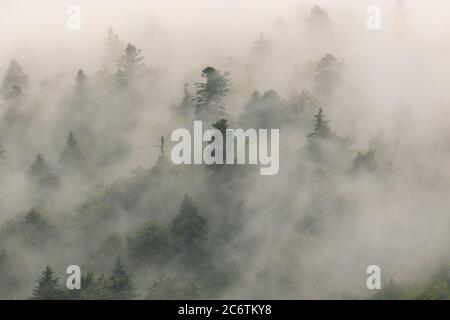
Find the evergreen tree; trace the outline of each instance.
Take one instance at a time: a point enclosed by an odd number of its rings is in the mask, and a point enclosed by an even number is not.
[[[307,24],[314,30],[320,31],[330,26],[331,22],[328,13],[321,7],[317,5],[313,6],[310,12],[310,15],[307,20]]]
[[[53,171],[48,163],[41,154],[38,154],[35,160],[30,168],[28,172],[28,176],[31,182],[35,186],[49,188],[55,188],[59,186],[59,180]]]
[[[271,52],[272,48],[272,42],[267,39],[264,35],[265,34],[261,33],[259,39],[253,43],[253,45],[251,49],[251,53],[256,56],[262,57],[266,56]]]
[[[60,156],[59,161],[60,165],[65,169],[78,171],[82,169],[83,162],[83,158],[76,139],[73,133],[74,132],[70,132],[67,139],[66,144]]]
[[[353,161],[353,168],[355,171],[359,171],[362,169],[364,169],[370,172],[374,171],[377,167],[376,157],[376,153],[374,150],[370,149],[366,152],[358,152],[356,156]]]
[[[18,123],[18,122],[22,117],[22,111],[20,107],[24,104],[25,96],[20,86],[16,84],[9,88],[9,91],[5,91],[4,98],[7,103],[6,106],[6,111],[4,115],[4,119],[9,126],[12,126]]]
[[[187,254],[189,258],[193,261],[203,256],[203,248],[208,228],[206,219],[198,213],[198,210],[189,196],[185,195],[181,203],[180,212],[173,221],[172,226],[172,232],[176,249],[181,253]]]
[[[19,63],[15,60],[13,59],[10,63],[5,76],[3,80],[3,83],[2,87],[4,91],[4,92],[8,93],[14,87],[12,86],[17,86],[21,88],[22,89],[27,89],[28,85],[28,76],[24,73],[23,69]]]
[[[37,286],[33,290],[32,299],[37,300],[58,300],[63,298],[63,293],[59,285],[59,279],[48,265],[42,273],[40,277],[37,282],[38,282]]]
[[[123,50],[123,45],[119,38],[117,33],[111,28],[109,28],[107,36],[104,41],[104,68],[108,71],[112,71],[120,57]]]
[[[137,74],[142,73],[145,68],[145,63],[142,62],[144,58],[141,54],[141,50],[136,48],[135,46],[129,43],[125,49],[124,54],[120,58],[118,64],[123,73],[123,75],[127,81],[131,81]]]
[[[115,300],[121,300],[132,299],[134,296],[134,288],[132,284],[131,276],[126,270],[124,266],[121,261],[119,256],[117,259],[109,281],[108,289],[109,293],[109,298]]]
[[[75,78],[75,93],[82,94],[86,92],[86,77],[85,72],[81,69],[79,69]]]
[[[77,290],[69,290],[69,298],[75,300],[91,300],[108,299],[108,284],[106,280],[103,275],[96,277],[94,273],[89,272],[85,275],[81,275],[81,289]]]
[[[225,110],[223,104],[223,99],[230,89],[230,81],[228,72],[222,73],[211,67],[206,67],[202,72],[202,77],[205,78],[205,82],[196,83],[195,85],[197,89],[195,98],[196,106],[196,115],[205,120],[216,120],[225,114]]]
[[[316,95],[328,97],[333,93],[336,86],[340,78],[339,71],[341,67],[341,63],[338,62],[337,58],[330,54],[328,54],[321,58],[321,59],[318,63],[315,71],[316,73],[314,81],[315,81],[315,93]]]
[[[9,101],[21,101],[22,95],[23,97],[22,88],[18,85],[14,84],[9,90],[5,96],[5,100],[6,99]],[[17,102],[16,104],[18,104]]]
[[[302,90],[301,94],[293,96],[290,101],[290,106],[294,117],[303,116],[308,116],[317,110],[318,107],[320,109],[321,101],[314,96],[307,90]]]
[[[320,140],[325,140],[330,138],[334,136],[329,126],[329,121],[325,120],[325,116],[323,112],[322,108],[320,108],[318,114],[314,116],[316,119],[314,129],[312,132],[307,135],[307,138],[310,144],[315,144]]]
[[[47,221],[35,208],[31,208],[28,212],[24,218],[20,223],[19,228],[21,238],[29,247],[34,248],[41,248],[46,245],[48,241],[56,238],[57,234],[57,230],[50,224]]]
[[[258,90],[254,91],[249,100],[244,107],[240,117],[240,121],[243,126],[249,128],[279,128],[283,123],[284,118],[283,114],[286,104],[284,100],[279,95],[275,90],[269,90],[261,94]]]
[[[131,260],[133,261],[135,265],[146,265],[151,264],[160,265],[166,262],[170,259],[172,252],[172,241],[170,231],[166,226],[158,224],[147,224],[142,228],[128,238],[127,244]]]

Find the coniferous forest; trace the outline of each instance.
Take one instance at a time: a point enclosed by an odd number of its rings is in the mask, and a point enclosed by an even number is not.
[[[63,5],[48,1],[21,9],[12,1],[0,2],[0,42],[0,255],[0,299],[417,299],[450,299],[450,119],[450,45],[446,1],[440,6],[419,1],[381,0],[381,28],[370,28],[371,14],[365,1],[302,1],[198,1],[178,1],[170,6],[162,1],[112,3],[80,1],[80,28],[70,28],[65,19],[73,18]],[[171,132],[180,127],[192,131],[194,120],[225,133],[228,128],[279,129],[279,170],[276,175],[261,176],[258,164],[173,164]],[[366,282],[369,265],[378,265],[381,271],[381,290],[369,290]],[[75,265],[81,269],[81,290],[67,288],[67,267]]]

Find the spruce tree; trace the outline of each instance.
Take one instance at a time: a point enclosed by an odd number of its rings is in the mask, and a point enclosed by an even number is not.
[[[120,70],[123,72],[123,76],[125,77],[127,81],[131,81],[136,75],[143,72],[145,68],[145,63],[142,62],[144,58],[141,54],[141,50],[136,48],[135,46],[129,43],[125,49],[124,54],[120,58],[118,62]]]
[[[314,6],[313,6],[310,12],[310,15],[307,20],[306,19],[308,25],[314,30],[319,31],[329,27],[331,23],[331,21],[328,14],[322,7],[316,5]]]
[[[42,154],[38,154],[35,160],[27,173],[31,183],[35,186],[40,187],[51,188],[55,188],[59,186],[59,180],[53,171],[49,164],[44,158]]]
[[[229,80],[229,72],[221,73],[212,67],[206,67],[202,72],[202,77],[205,78],[205,82],[200,82],[195,84],[196,88],[197,88],[195,100],[196,104],[196,115],[201,119],[209,121],[211,120],[215,121],[225,114],[225,110],[223,104],[223,99],[230,89],[231,80]]]
[[[170,230],[165,225],[157,224],[147,224],[128,238],[127,243],[130,259],[132,259],[134,265],[140,266],[145,265],[162,265],[170,259],[172,252],[172,242]]]
[[[121,261],[119,256],[117,259],[109,281],[108,289],[109,293],[109,298],[115,300],[123,300],[132,299],[134,296],[134,288],[132,284],[131,276],[126,270],[124,266]]]
[[[327,97],[333,93],[336,86],[339,81],[340,77],[339,73],[341,65],[335,56],[331,54],[326,54],[317,64],[315,72],[316,72],[314,82],[315,80],[315,95]]]
[[[325,120],[325,116],[323,112],[322,108],[320,108],[318,113],[314,116],[316,119],[314,129],[312,132],[307,135],[307,138],[310,144],[315,144],[320,140],[328,139],[332,137],[333,135],[329,126],[329,121]]]
[[[13,59],[10,63],[5,76],[3,80],[2,89],[3,87],[4,92],[9,93],[14,86],[20,87],[22,90],[27,89],[28,85],[28,76],[24,72],[22,67],[17,61]]]
[[[63,293],[59,285],[59,280],[52,269],[48,265],[45,270],[41,273],[40,277],[37,282],[38,282],[37,286],[33,290],[32,299],[37,300],[57,300],[63,298]]]
[[[185,195],[182,201],[179,214],[175,218],[172,223],[172,232],[176,250],[181,253],[186,255],[193,261],[203,256],[203,248],[208,228],[206,218],[200,215],[197,208],[194,204],[191,198],[187,195]]]
[[[75,93],[80,94],[82,94],[86,92],[86,82],[87,80],[85,72],[81,69],[79,69],[75,78]]]
[[[78,171],[82,169],[83,159],[81,152],[78,146],[78,143],[73,133],[74,132],[70,132],[67,138],[67,140],[63,150],[60,155],[59,162],[62,168],[71,171]]]
[[[123,50],[123,45],[119,38],[117,33],[111,28],[109,28],[107,36],[104,41],[104,68],[108,71],[112,71],[116,65],[118,60],[120,57]]]

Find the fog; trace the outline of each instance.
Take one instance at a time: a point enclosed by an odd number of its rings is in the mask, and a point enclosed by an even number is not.
[[[2,82],[0,105],[0,299],[112,299],[121,298],[150,299],[191,298],[248,299],[441,298],[450,294],[450,277],[443,278],[439,270],[448,270],[450,188],[449,149],[450,81],[449,3],[437,0],[430,4],[417,0],[355,1],[251,0],[51,1],[0,1],[0,75]],[[202,120],[208,128],[225,118],[231,128],[280,129],[280,171],[274,176],[260,176],[258,165],[172,165],[170,134],[177,128],[193,129],[193,120]],[[36,281],[48,265],[59,278],[59,287],[44,296]],[[68,265],[79,265],[83,274],[82,289],[76,294],[65,288]],[[368,290],[366,267],[377,264],[381,270],[382,290]],[[381,29],[371,30],[367,25],[369,5],[381,8]],[[123,266],[130,276],[130,287],[116,289],[112,275]],[[67,25],[68,6],[80,7],[80,29],[71,30]],[[219,90],[205,104],[201,87],[211,74]],[[445,285],[443,290],[432,286],[437,282]],[[91,272],[94,280],[84,278]]]

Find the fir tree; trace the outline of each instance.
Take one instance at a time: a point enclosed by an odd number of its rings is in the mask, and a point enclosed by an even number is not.
[[[328,54],[321,58],[321,59],[318,63],[315,71],[316,73],[314,81],[315,81],[315,94],[326,97],[330,96],[333,92],[340,78],[339,72],[341,65],[336,58],[332,54]]]
[[[316,119],[314,129],[312,132],[307,135],[307,138],[310,144],[314,144],[318,142],[320,140],[325,140],[330,138],[334,136],[330,129],[329,125],[329,121],[325,120],[325,116],[323,112],[322,108],[320,108],[318,114],[314,116]]]
[[[86,81],[87,81],[85,73],[82,69],[79,69],[75,78],[75,93],[80,94],[82,94],[86,92]]]
[[[57,231],[54,226],[48,223],[46,219],[34,208],[31,208],[28,212],[24,218],[20,223],[19,227],[21,239],[31,248],[40,249],[46,245],[49,240],[54,240],[57,236]]]
[[[284,108],[283,108],[286,104],[279,94],[274,90],[269,90],[262,94],[258,91],[254,91],[245,106],[240,117],[240,121],[244,127],[251,128],[279,128],[282,124]]]
[[[48,163],[41,154],[38,154],[35,160],[30,168],[28,172],[28,176],[30,180],[35,186],[42,187],[51,188],[55,188],[59,186],[59,180],[53,171]]]
[[[123,45],[119,38],[117,33],[111,28],[109,28],[107,36],[104,41],[104,67],[107,71],[111,71],[116,65],[120,57],[123,50]]]
[[[21,66],[17,61],[13,59],[10,63],[8,69],[4,78],[2,87],[4,91],[8,93],[14,87],[12,86],[17,86],[21,88],[22,90],[27,88],[28,86],[28,77],[24,72]]]
[[[136,232],[136,233],[130,236],[127,243],[130,256],[135,265],[146,265],[150,264],[159,265],[163,264],[170,259],[172,252],[172,241],[170,231],[166,226],[158,224],[147,224]]]
[[[37,282],[38,282],[37,286],[33,290],[32,299],[37,300],[57,300],[63,298],[63,294],[61,289],[59,285],[59,279],[48,265],[42,273],[40,277]]]
[[[60,156],[59,161],[60,165],[65,169],[78,171],[82,169],[83,159],[81,152],[78,146],[78,144],[73,132],[70,132],[67,139],[66,144]]]
[[[211,67],[206,67],[202,72],[202,77],[205,78],[205,82],[200,82],[195,84],[196,88],[197,88],[195,100],[196,104],[196,115],[205,120],[216,120],[225,114],[225,110],[223,104],[223,99],[230,89],[230,81],[228,72],[222,73]]]
[[[208,228],[206,219],[198,213],[198,210],[189,196],[185,195],[181,203],[180,212],[173,221],[172,226],[172,232],[175,244],[175,248],[180,252],[186,254],[194,261],[203,255],[203,246],[205,241]]]
[[[110,278],[108,287],[109,295],[110,299],[117,300],[121,300],[132,299],[134,296],[134,289],[132,283],[131,276],[126,270],[124,266],[121,261],[119,256],[116,261],[115,266],[113,270]]]
[[[142,62],[144,58],[141,54],[141,50],[136,48],[135,46],[129,43],[125,49],[124,54],[120,58],[118,63],[119,67],[122,71],[127,81],[131,81],[136,75],[142,72],[145,68],[145,64]]]

